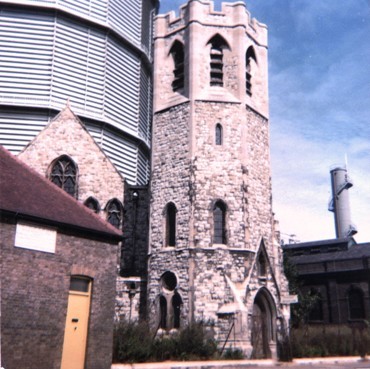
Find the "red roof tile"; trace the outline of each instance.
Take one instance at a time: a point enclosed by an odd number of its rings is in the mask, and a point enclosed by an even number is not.
[[[95,232],[108,234],[112,236],[122,236],[121,232],[110,224],[102,219],[82,204],[45,178],[40,175],[0,145],[0,210],[16,213],[30,217],[42,219],[54,223],[59,223]]]

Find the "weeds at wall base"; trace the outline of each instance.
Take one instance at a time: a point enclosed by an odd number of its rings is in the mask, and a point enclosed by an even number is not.
[[[292,328],[290,338],[293,357],[297,358],[310,357],[345,356],[359,356],[364,358],[370,354],[370,328],[365,325],[363,329],[342,325],[305,325],[298,328]]]

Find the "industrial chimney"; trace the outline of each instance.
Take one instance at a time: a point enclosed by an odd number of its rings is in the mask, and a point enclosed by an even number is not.
[[[329,204],[328,210],[334,212],[336,234],[336,238],[346,238],[351,236],[357,233],[357,229],[351,222],[350,208],[349,199],[349,194],[348,190],[353,186],[353,184],[348,175],[346,166],[337,166],[330,170],[331,176],[332,194],[332,198]]]

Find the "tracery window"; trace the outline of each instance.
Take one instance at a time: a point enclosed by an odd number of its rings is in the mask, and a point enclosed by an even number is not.
[[[122,213],[123,207],[121,203],[118,199],[113,199],[108,202],[106,207],[107,217],[107,221],[115,227],[120,228],[122,220]]]
[[[356,288],[352,287],[348,292],[348,298],[349,314],[349,318],[354,320],[361,319],[366,319],[365,313],[363,292],[358,288]]]
[[[50,169],[49,174],[49,179],[55,184],[73,197],[77,198],[77,175],[78,173],[77,166],[71,158],[66,155],[62,155],[53,162]]]
[[[181,297],[177,290],[177,284],[178,284],[176,275],[173,272],[167,271],[161,276],[160,283],[162,292],[159,298],[160,320],[160,328],[164,330],[178,329],[180,328],[181,314],[181,309],[183,302]]]
[[[176,216],[177,210],[175,205],[171,202],[167,204],[166,209],[166,233],[165,237],[166,245],[164,246],[175,246],[176,244]]]
[[[218,86],[222,87],[224,82],[223,81],[223,63],[224,49],[228,47],[226,42],[220,35],[216,35],[208,42],[211,44],[210,55],[210,86]]]
[[[98,200],[91,196],[85,200],[84,205],[96,213],[99,213],[100,209],[100,206]]]
[[[172,83],[172,87],[173,91],[176,91],[184,87],[184,48],[182,43],[178,41],[175,41],[170,51],[174,61],[174,69],[173,71],[174,75],[174,79]]]
[[[226,244],[226,205],[221,201],[217,201],[214,206],[213,211],[214,232],[213,237],[213,243],[218,244]]]
[[[250,96],[252,96],[252,61],[253,59],[255,63],[256,61],[256,57],[254,49],[251,45],[247,50],[246,57],[246,93]]]
[[[223,141],[223,135],[222,128],[221,124],[218,123],[215,128],[215,144],[218,145],[222,145]]]

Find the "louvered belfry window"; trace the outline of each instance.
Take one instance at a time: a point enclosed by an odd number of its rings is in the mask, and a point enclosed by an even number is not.
[[[211,75],[210,73],[211,81],[211,86],[223,86],[223,51],[221,45],[214,43],[211,48],[211,56],[210,54],[211,62]]]
[[[252,61],[253,59],[256,64],[256,57],[254,49],[251,45],[247,50],[246,57],[246,93],[250,96],[252,96],[252,76]]]
[[[73,160],[66,156],[62,156],[56,160],[53,165],[51,169],[50,176],[50,180],[59,187],[72,196],[76,198],[77,196],[77,167]]]
[[[210,86],[218,86],[223,87],[224,83],[224,70],[223,72],[224,66],[224,50],[229,48],[228,44],[223,37],[217,34],[207,43],[211,45],[210,56],[210,70],[211,68],[210,77]]]
[[[176,91],[183,88],[184,86],[184,52],[183,45],[178,41],[176,41],[172,47],[170,52],[172,55],[174,62],[174,68],[173,72],[174,74],[174,78],[172,83],[172,87],[173,91]]]

